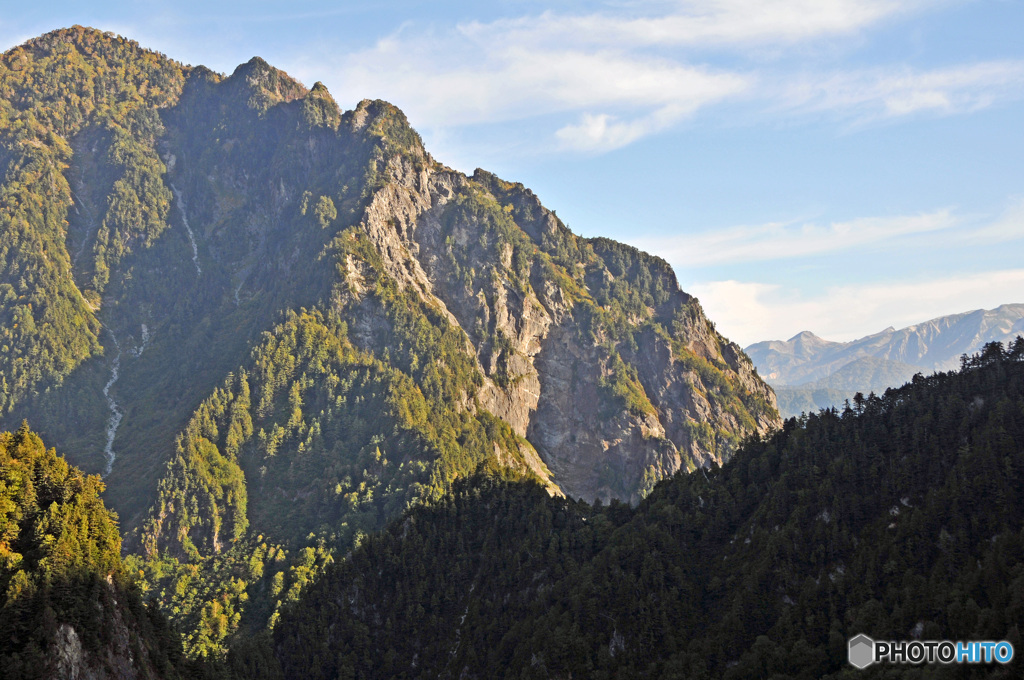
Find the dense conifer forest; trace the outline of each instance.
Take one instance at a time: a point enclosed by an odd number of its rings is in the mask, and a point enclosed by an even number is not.
[[[115,516],[105,508],[100,496],[104,487],[98,476],[84,474],[46,446],[25,424],[17,432],[0,434],[0,678],[15,680],[49,677],[81,677],[84,668],[101,673],[128,673],[141,678],[185,678],[200,669],[184,659],[181,642],[153,601],[145,604],[131,576],[123,566],[120,553],[121,541]]]
[[[635,509],[619,503],[603,506],[549,497],[538,486],[486,469],[435,504],[415,510],[363,543],[348,560],[333,565],[296,605],[285,610],[274,631],[274,651],[285,678],[377,677],[810,678],[854,676],[846,661],[846,641],[862,631],[878,639],[1006,639],[1020,649],[1024,594],[1024,338],[1008,350],[993,343],[956,373],[919,376],[903,388],[858,400],[842,411],[829,410],[787,421],[782,431],[748,441],[726,466],[665,480]],[[873,667],[869,677],[1018,677],[1019,659],[1010,667]]]

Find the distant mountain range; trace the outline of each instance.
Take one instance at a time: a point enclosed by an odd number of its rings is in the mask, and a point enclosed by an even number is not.
[[[754,362],[760,374],[776,390],[780,413],[785,417],[840,404],[857,392],[877,392],[906,383],[914,374],[949,370],[958,367],[961,355],[976,352],[985,344],[992,341],[1007,342],[1024,333],[1024,304],[1004,304],[994,310],[978,310],[936,318],[898,330],[890,327],[878,333],[848,342],[831,342],[805,330],[787,341],[763,341],[747,347],[746,352]]]

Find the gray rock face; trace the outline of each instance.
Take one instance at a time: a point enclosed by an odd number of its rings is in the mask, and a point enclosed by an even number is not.
[[[54,680],[130,680],[159,677],[145,647],[137,638],[138,632],[131,629],[118,603],[117,597],[112,597],[108,606],[97,603],[107,617],[105,622],[108,627],[108,642],[96,652],[91,652],[83,648],[79,634],[71,624],[63,623],[57,628],[47,668],[41,677]],[[116,592],[108,581],[111,595]]]
[[[436,163],[423,153],[389,159],[387,184],[372,197],[362,225],[386,263],[387,269],[403,289],[413,289],[462,330],[485,378],[479,392],[469,396],[470,408],[486,409],[508,423],[525,440],[533,470],[573,497],[637,501],[655,481],[682,468],[691,469],[726,459],[742,436],[779,426],[774,394],[756,375],[746,354],[715,332],[695,300],[680,290],[670,269],[661,260],[620,245],[632,257],[664,273],[666,294],[658,309],[648,307],[627,318],[626,327],[614,332],[606,328],[589,333],[584,309],[612,308],[596,302],[593,289],[616,281],[631,286],[621,271],[618,278],[598,256],[570,265],[568,277],[546,274],[548,244],[559,239],[585,249],[591,244],[571,234],[530,191],[481,171],[469,178]],[[636,398],[643,404],[624,407],[608,394],[618,360],[635,379]],[[462,206],[472,199],[498,209],[497,214],[466,211]],[[500,245],[494,244],[494,221],[508,215]],[[529,246],[529,264],[522,264],[522,251]],[[530,271],[517,274],[515,259]]]

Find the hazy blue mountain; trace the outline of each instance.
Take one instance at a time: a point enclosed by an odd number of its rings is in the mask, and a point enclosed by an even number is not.
[[[1007,342],[1024,333],[1024,304],[1006,304],[992,310],[977,310],[938,318],[897,330],[892,328],[848,342],[832,342],[805,331],[785,341],[764,341],[748,346],[745,351],[752,358],[760,374],[775,389],[781,414],[786,417],[808,411],[840,404],[858,391],[866,394],[901,385],[918,372],[946,371],[958,367],[962,355],[977,352],[989,341]]]

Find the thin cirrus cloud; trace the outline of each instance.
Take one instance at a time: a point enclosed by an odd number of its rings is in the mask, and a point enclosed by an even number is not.
[[[715,319],[717,328],[727,337],[743,346],[764,340],[788,339],[799,332],[809,330],[829,340],[848,341],[890,326],[903,327],[948,314],[953,310],[962,311],[980,308],[992,308],[1008,302],[1022,301],[1021,292],[1024,288],[1024,269],[1004,269],[990,272],[962,273],[916,281],[897,281],[829,287],[813,295],[804,295],[777,284],[725,280],[690,286],[690,292],[695,294],[710,317]]]
[[[963,235],[961,240],[966,243],[986,245],[1020,240],[1024,240],[1024,197],[1017,197],[1012,199],[1008,207],[993,221]]]
[[[552,44],[643,46],[722,46],[737,47],[787,44],[857,31],[887,18],[917,10],[924,6],[923,2],[911,0],[744,0],[684,0],[670,5],[675,11],[657,16],[641,16],[625,17],[599,13],[583,15],[563,15],[548,11],[540,16],[500,20],[487,23],[471,22],[459,27],[462,33],[482,41],[527,44]]]
[[[748,88],[748,79],[743,75],[683,64],[657,56],[628,54],[617,50],[590,51],[543,48],[532,49],[519,45],[483,45],[450,36],[447,42],[432,35],[407,37],[401,34],[379,41],[372,49],[346,57],[340,67],[340,78],[348,91],[379,91],[383,87],[423,125],[430,127],[500,122],[591,108],[655,109],[654,120],[679,117]]]
[[[780,107],[798,113],[835,112],[861,122],[927,112],[942,114],[970,113],[987,107],[995,103],[1024,97],[1024,60],[1000,60],[928,70],[917,70],[904,67],[855,71],[826,75],[804,76],[790,79],[785,83],[778,83]]]
[[[369,92],[391,100],[406,110],[419,127],[434,129],[561,116],[551,129],[558,149],[587,152],[606,152],[670,128],[705,108],[730,99],[764,97],[768,88],[756,88],[760,76],[753,69],[715,68],[702,61],[702,50],[710,47],[741,52],[747,48],[782,47],[838,35],[855,33],[889,18],[919,10],[925,3],[913,0],[707,0],[653,5],[662,13],[645,12],[645,3],[631,4],[617,14],[607,12],[571,15],[548,12],[535,16],[468,22],[449,27],[406,25],[364,51],[334,57],[337,80],[349,92],[361,97]],[[313,65],[299,66],[299,77],[306,77]],[[802,98],[809,102],[813,92],[808,88]]]
[[[773,223],[749,226],[739,226],[694,234],[688,234],[672,237],[647,237],[635,239],[633,243],[642,249],[657,253],[671,262],[684,262],[689,267],[698,267],[804,257],[835,251],[842,251],[898,238],[951,229],[962,223],[948,208],[924,214],[889,217],[868,217],[823,225],[812,223]]]

